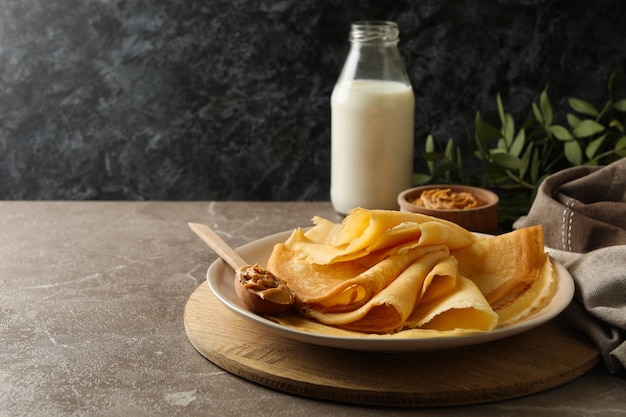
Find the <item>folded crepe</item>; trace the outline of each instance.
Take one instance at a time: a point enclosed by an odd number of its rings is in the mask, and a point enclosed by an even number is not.
[[[550,299],[556,289],[554,271],[548,255],[545,251],[543,229],[541,225],[537,225],[476,242],[453,253],[457,260],[460,274],[469,277],[478,287],[499,317],[499,326],[509,325],[518,322],[545,305]]]
[[[419,328],[442,331],[488,331],[496,326],[498,318],[476,286],[471,281],[459,276],[455,258],[450,255],[451,248],[457,250],[482,239],[455,224],[419,214],[391,211],[354,209],[340,225],[319,217],[314,218],[315,227],[305,232],[301,229],[295,230],[286,242],[276,245],[265,267],[286,281],[295,294],[297,306],[303,316],[325,325],[365,333],[384,334]]]
[[[301,329],[332,334],[392,335],[401,334],[405,337],[438,336],[490,331],[497,327],[517,322],[543,306],[549,299],[555,288],[551,263],[543,248],[543,234],[540,226],[523,229],[491,238],[479,237],[450,222],[423,215],[393,211],[354,209],[340,225],[319,217],[314,218],[315,226],[307,231],[296,229],[285,243],[276,244],[266,266],[268,270],[285,280],[294,293],[299,315],[276,317],[275,321]]]
[[[338,275],[333,274],[338,264],[322,266],[294,261],[293,254],[283,245],[279,244],[268,262],[268,269],[282,277],[295,292],[297,304],[303,317],[312,319],[322,324],[363,333],[376,334],[394,333],[416,328],[444,331],[490,331],[497,325],[498,317],[475,284],[458,274],[456,261],[444,244],[431,247],[415,248],[404,254],[392,255],[355,277],[342,281],[338,276],[353,270],[351,266],[339,269]],[[304,283],[324,283],[327,288],[332,288],[332,296],[315,299],[309,297],[312,292]],[[295,324],[289,317],[280,317],[278,322]],[[297,327],[304,329],[310,327],[304,322],[296,319]],[[292,266],[300,264],[295,271]],[[352,266],[355,261],[348,261]]]
[[[460,249],[479,239],[475,235],[454,223],[422,214],[385,210],[368,210],[357,208],[350,211],[342,223],[338,224],[317,216],[313,218],[314,227],[305,232],[301,229],[296,229],[285,244],[288,248],[305,258],[307,262],[324,265],[362,258],[377,251],[380,257],[396,252],[401,252],[419,246],[446,244],[451,250]]]
[[[370,263],[371,258],[353,260],[327,265],[321,265],[308,262],[301,257],[298,253],[291,250],[284,244],[276,244],[265,268],[284,280],[294,292],[297,305],[301,307],[314,308],[324,312],[337,312],[353,310],[362,306],[391,283],[412,264],[422,258],[429,253],[437,251],[449,251],[445,245],[433,245],[414,248],[402,253],[397,253],[388,256],[373,264]],[[378,254],[374,253],[374,257],[378,258]]]

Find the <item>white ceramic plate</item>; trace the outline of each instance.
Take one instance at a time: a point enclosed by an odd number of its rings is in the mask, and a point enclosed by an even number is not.
[[[209,268],[207,272],[208,285],[217,298],[232,311],[261,326],[276,335],[307,343],[350,350],[387,352],[412,351],[429,351],[466,346],[497,340],[527,331],[547,322],[556,316],[568,306],[574,296],[574,282],[570,274],[560,263],[553,261],[557,274],[557,291],[548,305],[522,322],[490,332],[446,337],[420,338],[388,338],[371,335],[366,338],[335,336],[306,332],[276,323],[249,311],[240,301],[234,290],[234,272],[223,260],[217,259]],[[287,231],[260,239],[240,247],[236,251],[248,262],[264,265],[270,255],[274,245],[287,239],[292,231]]]

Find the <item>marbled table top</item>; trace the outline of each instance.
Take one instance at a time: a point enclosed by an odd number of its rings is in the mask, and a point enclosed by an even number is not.
[[[217,256],[188,229],[187,222],[200,222],[212,226],[231,245],[237,246],[270,234],[301,226],[308,226],[314,214],[338,220],[329,203],[218,202],[43,202],[0,201],[0,385],[0,416],[44,416],[87,415],[91,416],[256,415],[291,416],[314,415],[356,416],[415,415],[416,409],[383,409],[325,402],[288,395],[252,383],[223,371],[195,351],[186,337],[183,324],[183,309],[191,293],[204,281],[206,269]],[[534,415],[603,416],[623,415],[626,411],[626,379],[608,374],[601,366],[566,385],[528,397],[477,406],[419,410],[419,415],[470,416]]]

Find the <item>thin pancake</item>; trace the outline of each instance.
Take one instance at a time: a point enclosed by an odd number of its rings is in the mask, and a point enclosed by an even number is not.
[[[323,265],[359,259],[373,252],[385,250],[392,253],[420,246],[444,244],[453,250],[467,246],[477,240],[472,233],[451,222],[420,214],[383,210],[375,210],[353,209],[341,224],[336,224],[319,217],[313,219],[315,226],[306,232],[301,229],[296,229],[285,243],[289,249],[303,256],[308,262]]]
[[[401,329],[404,323],[420,300],[435,276],[439,275],[446,282],[453,282],[447,286],[454,288],[456,280],[456,266],[452,270],[446,267],[446,259],[450,259],[448,250],[444,246],[441,249],[427,254],[421,257],[401,272],[399,276],[362,306],[349,312],[337,313],[329,313],[311,308],[304,309],[304,316],[313,318],[322,323],[337,326],[348,329],[371,333],[389,333]],[[442,263],[442,267],[436,268]],[[439,293],[444,292],[440,288]]]
[[[539,306],[550,293],[554,279],[550,260],[544,249],[542,227],[539,225],[517,230],[477,242],[453,253],[458,261],[460,273],[475,282],[490,304],[500,316],[500,326],[519,321]]]
[[[498,317],[475,284],[461,275],[457,280],[456,289],[443,297],[438,298],[430,302],[418,305],[411,316],[406,321],[405,328],[411,328],[428,329],[440,331],[453,331],[459,329],[482,331],[491,331],[498,325]]]
[[[399,276],[409,265],[426,254],[436,251],[449,251],[445,245],[435,245],[415,248],[402,253],[397,253],[381,260],[368,267],[368,258],[329,265],[318,265],[303,261],[299,255],[290,250],[283,244],[276,244],[265,268],[285,280],[296,296],[296,303],[302,307],[307,306],[313,306],[323,312],[339,312],[353,310],[363,305]],[[371,256],[378,257],[376,253]]]
[[[540,225],[489,238],[477,238],[470,232],[454,224],[427,216],[393,211],[354,209],[340,225],[319,217],[314,218],[315,226],[307,231],[296,229],[285,243],[276,244],[265,268],[285,280],[296,296],[296,306],[301,314],[276,318],[279,322],[306,330],[316,329],[327,334],[361,334],[365,337],[375,334],[401,334],[408,337],[463,334],[488,331],[520,320],[549,301],[555,287],[552,266],[543,246],[543,232]]]
[[[493,306],[499,317],[499,326],[504,326],[516,323],[524,319],[534,312],[542,308],[547,305],[557,289],[557,285],[555,277],[555,271],[551,262],[548,260],[542,266],[539,278],[529,287],[520,293],[514,294],[507,298],[501,299],[497,304]]]

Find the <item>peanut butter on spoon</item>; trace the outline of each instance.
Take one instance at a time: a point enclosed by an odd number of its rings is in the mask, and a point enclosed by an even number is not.
[[[257,264],[251,265],[242,258],[208,226],[196,223],[188,223],[190,229],[215,251],[225,262],[235,270],[235,277],[234,284],[237,295],[246,306],[252,311],[259,314],[278,314],[286,312],[292,308],[295,298],[292,291],[283,280],[277,277],[270,272],[263,269]]]

